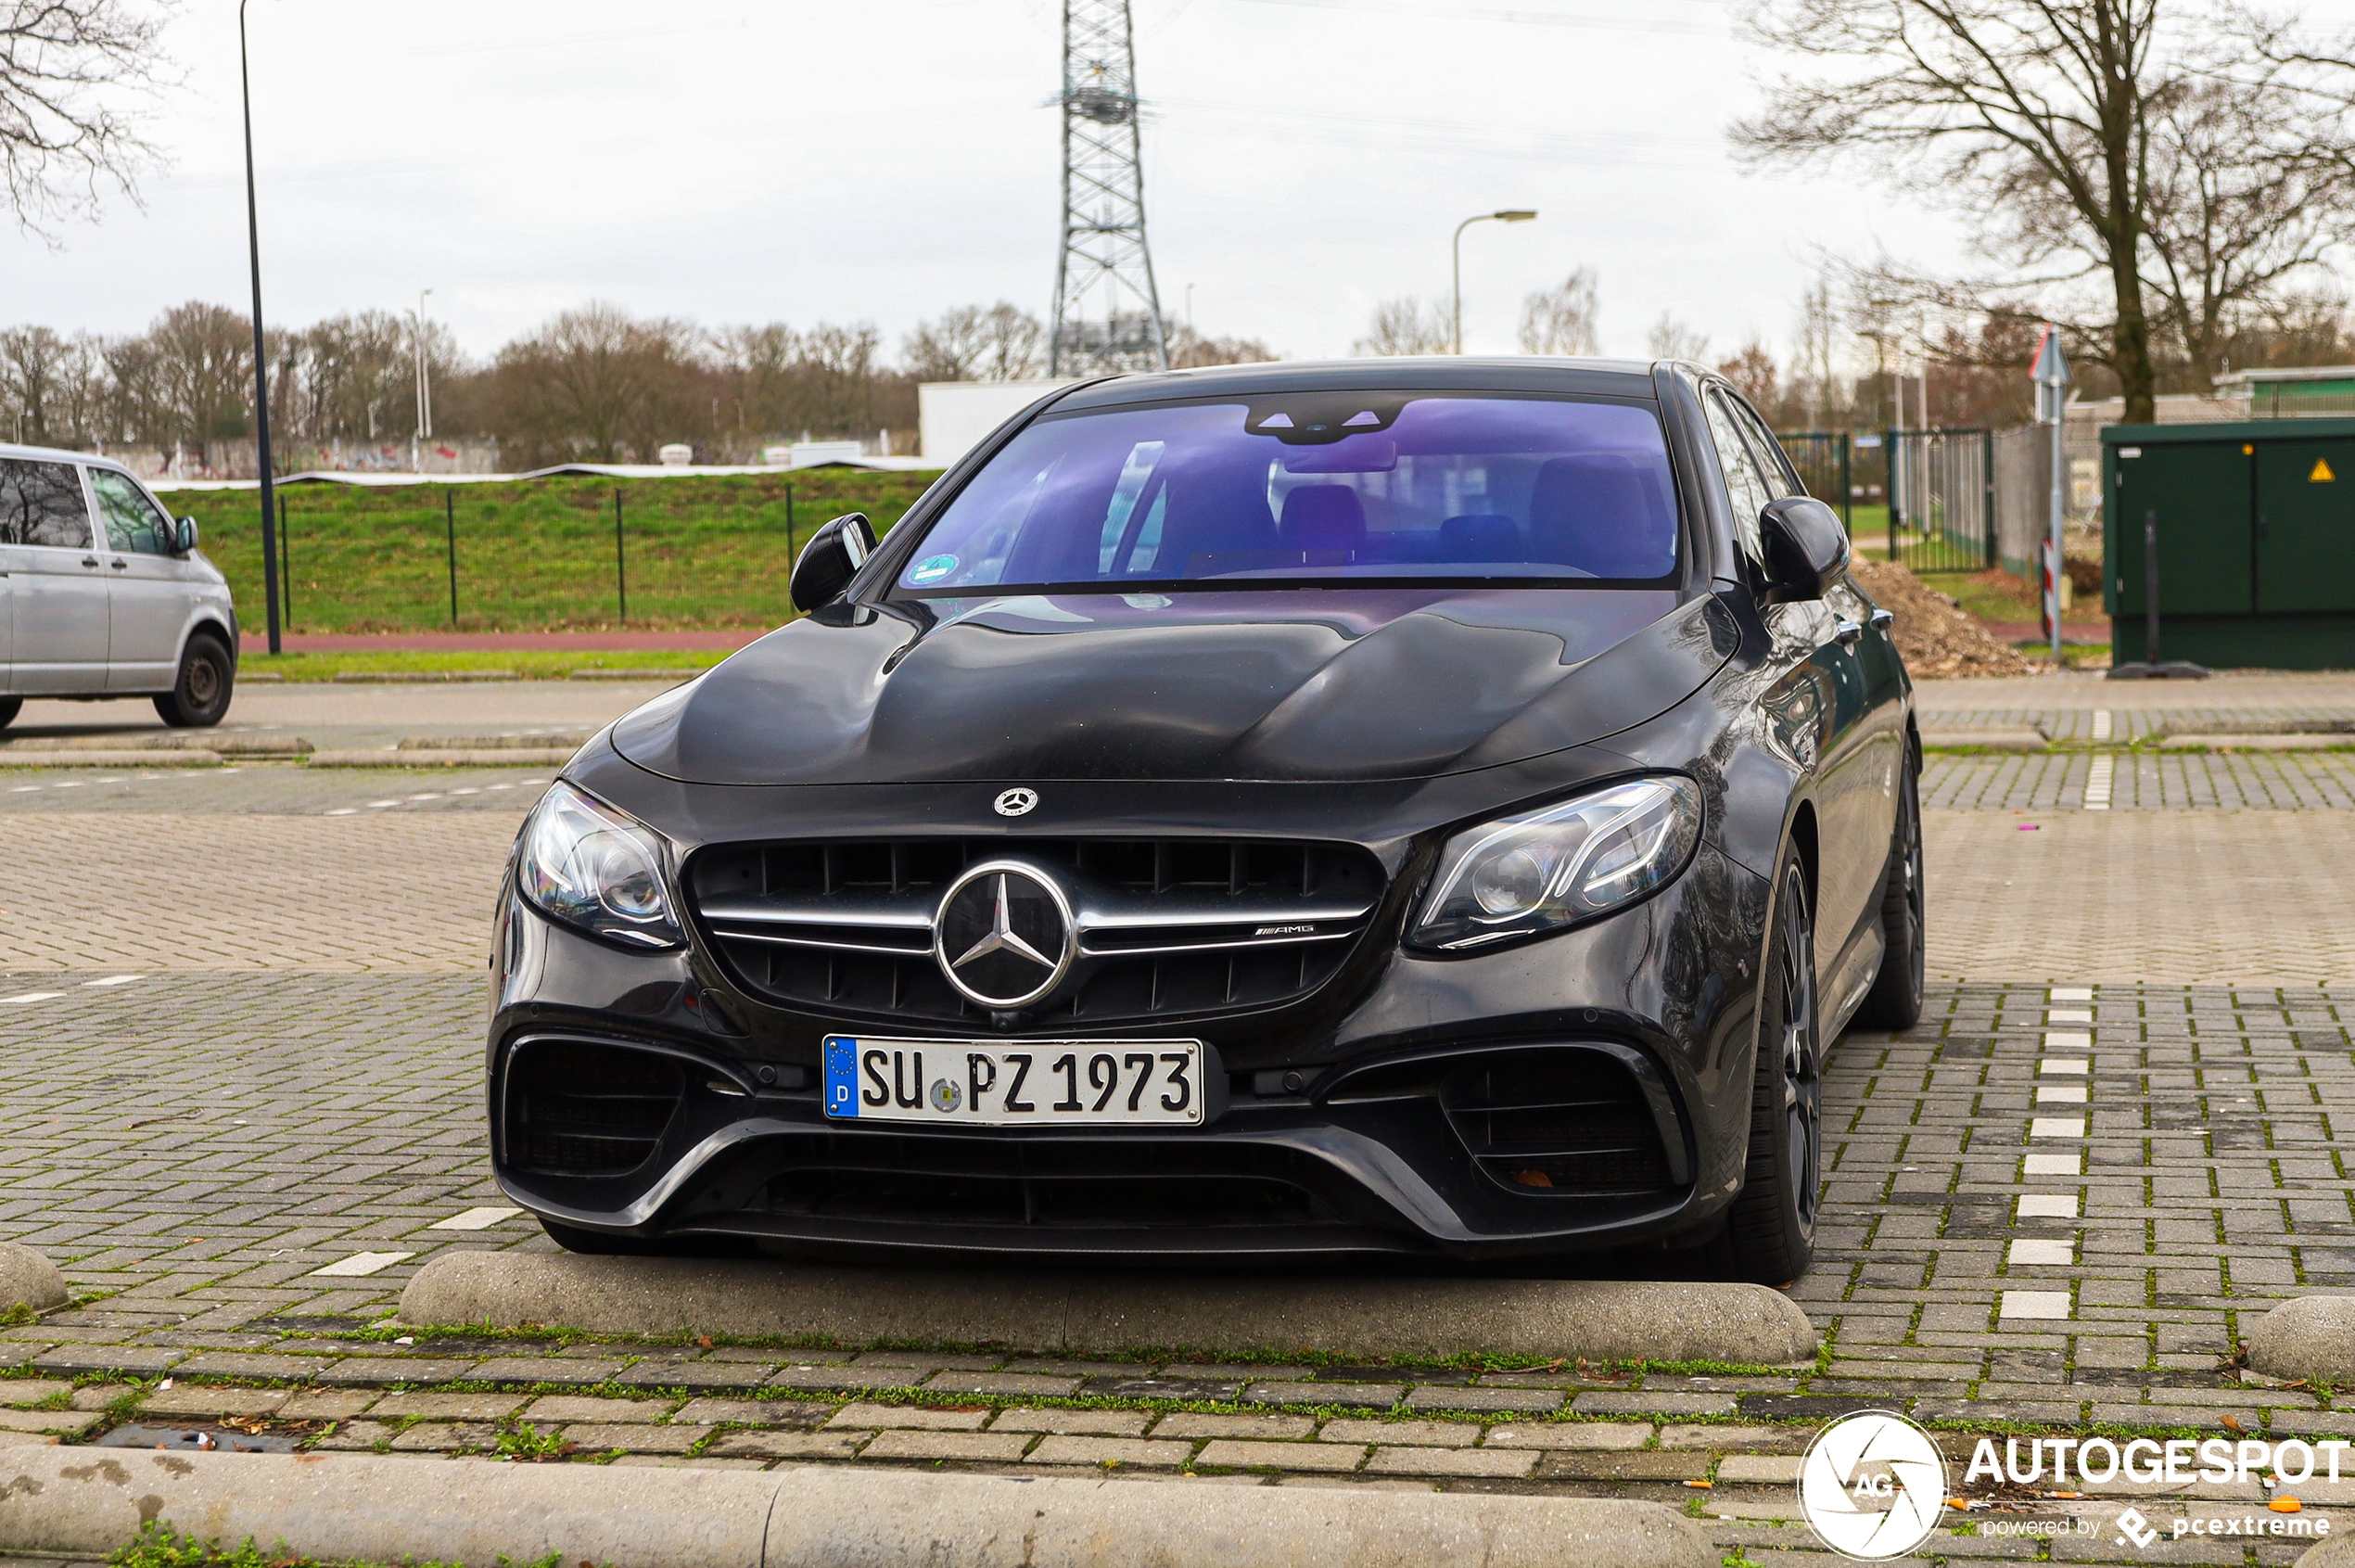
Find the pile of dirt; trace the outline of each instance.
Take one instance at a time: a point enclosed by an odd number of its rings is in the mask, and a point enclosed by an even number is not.
[[[1893,562],[1868,560],[1859,556],[1852,559],[1852,573],[1875,604],[1894,613],[1892,633],[1910,672],[1916,679],[2021,675],[2038,672],[2044,665],[2026,657],[1991,633],[1980,620],[1960,607],[1956,600],[1924,584],[1907,567]]]

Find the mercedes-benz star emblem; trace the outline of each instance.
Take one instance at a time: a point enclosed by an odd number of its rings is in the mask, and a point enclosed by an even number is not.
[[[944,975],[961,995],[988,1009],[1004,1010],[1024,1007],[1048,995],[1069,969],[1076,950],[1074,916],[1063,890],[1044,873],[1016,861],[988,861],[970,868],[949,887],[934,920],[934,955]]]
[[[1004,791],[997,797],[993,804],[994,810],[1001,816],[1015,817],[1025,815],[1037,807],[1040,798],[1037,791],[1028,788],[1015,788]]]

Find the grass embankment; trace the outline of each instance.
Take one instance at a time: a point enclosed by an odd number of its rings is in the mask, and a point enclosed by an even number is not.
[[[776,625],[788,618],[788,491],[792,542],[796,547],[832,516],[863,510],[880,533],[893,526],[936,475],[809,469],[799,473],[614,481],[590,478],[376,488],[310,483],[283,491],[290,602],[283,624],[294,632],[507,631]],[[264,618],[258,499],[254,491],[163,492],[168,506],[200,522],[204,553],[228,574],[245,626],[257,631]],[[622,620],[617,578],[615,498],[620,492],[629,615]],[[449,520],[455,516],[458,614],[451,616]],[[637,654],[604,657],[604,663],[632,667],[665,662]]]

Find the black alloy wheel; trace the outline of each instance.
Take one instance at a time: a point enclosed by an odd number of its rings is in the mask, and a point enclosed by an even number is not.
[[[1901,773],[1897,834],[1885,880],[1881,914],[1884,952],[1878,975],[1854,1016],[1853,1023],[1865,1027],[1895,1031],[1914,1027],[1924,1011],[1926,988],[1926,889],[1919,790],[1919,766],[1909,743],[1909,758]]]
[[[227,649],[214,637],[199,634],[189,637],[171,693],[154,697],[155,709],[168,725],[178,728],[210,727],[219,724],[229,708],[233,684],[232,668]]]
[[[1725,1240],[1729,1269],[1738,1279],[1779,1287],[1796,1281],[1811,1264],[1821,1183],[1823,1043],[1811,919],[1804,872],[1795,852],[1785,860],[1760,994],[1757,1053],[1743,1190],[1728,1212]]]

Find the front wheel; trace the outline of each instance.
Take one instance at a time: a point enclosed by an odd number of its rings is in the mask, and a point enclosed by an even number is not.
[[[155,708],[165,723],[175,728],[211,727],[221,722],[230,705],[233,684],[233,667],[226,648],[210,636],[192,635],[184,652],[172,692],[154,697]]]
[[[1812,929],[1803,869],[1795,853],[1787,857],[1777,886],[1776,908],[1760,990],[1758,1042],[1743,1188],[1727,1214],[1722,1254],[1735,1278],[1777,1287],[1795,1282],[1810,1267],[1821,1183],[1823,1056]]]

